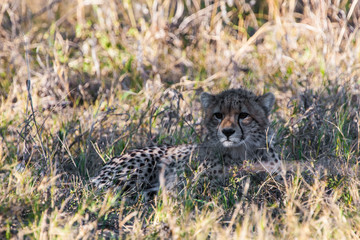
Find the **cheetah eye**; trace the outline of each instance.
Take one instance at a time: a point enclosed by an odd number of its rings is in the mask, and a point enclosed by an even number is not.
[[[215,112],[213,116],[217,119],[220,120],[222,120],[223,116],[223,114],[219,112],[216,112],[216,114]]]
[[[239,114],[239,119],[244,119],[248,117],[250,115],[247,113],[243,112]]]

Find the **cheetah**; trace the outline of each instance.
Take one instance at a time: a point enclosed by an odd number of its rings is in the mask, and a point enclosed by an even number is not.
[[[163,185],[166,190],[172,191],[184,185],[184,175],[188,172],[187,176],[200,177],[209,176],[224,180],[229,177],[233,169],[240,171],[265,172],[273,173],[279,170],[281,166],[281,162],[277,154],[270,145],[271,133],[269,129],[269,116],[275,101],[275,96],[271,92],[258,96],[247,90],[241,88],[227,90],[215,95],[203,92],[200,97],[204,118],[203,124],[208,131],[202,143],[173,146],[149,147],[129,151],[121,156],[112,158],[101,170],[98,176],[94,177],[91,181],[97,188],[102,189],[115,188],[128,193],[144,193],[157,192]]]

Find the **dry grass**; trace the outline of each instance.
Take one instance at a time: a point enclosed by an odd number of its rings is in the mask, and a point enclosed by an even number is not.
[[[3,0],[0,7],[0,239],[63,239],[168,238],[169,231],[173,239],[358,239],[360,234],[359,121],[360,90],[358,76],[360,72],[360,6],[358,1],[228,1],[169,1],[135,1]],[[149,203],[139,202],[129,205],[120,196],[97,193],[87,186],[88,178],[94,175],[104,161],[129,149],[154,144],[176,144],[200,141],[202,133],[200,107],[197,95],[204,90],[215,92],[240,85],[259,93],[272,91],[278,100],[272,116],[273,126],[276,131],[276,146],[288,165],[302,164],[301,169],[289,175],[282,181],[254,176],[231,180],[227,188],[211,195],[201,194],[189,190],[177,198],[171,198],[162,193]]]

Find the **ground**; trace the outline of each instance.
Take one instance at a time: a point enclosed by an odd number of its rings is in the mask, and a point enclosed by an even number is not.
[[[127,238],[164,238],[168,237],[190,239],[220,238],[237,239],[310,239],[357,239],[360,232],[360,182],[358,170],[359,156],[359,65],[360,59],[359,7],[357,2],[291,1],[110,1],[44,1],[4,0],[0,9],[0,238],[60,239]],[[112,157],[135,148],[166,144],[171,145],[199,143],[203,134],[199,95],[204,91],[215,93],[240,86],[259,94],[273,92],[277,101],[271,115],[271,124],[275,133],[272,140],[282,159],[293,167],[293,172],[281,179],[251,174],[231,179],[228,185],[213,193],[193,191],[188,191],[175,198],[161,192],[149,204],[141,200],[130,205],[114,192],[98,192],[88,186],[89,178],[95,175],[99,168]]]

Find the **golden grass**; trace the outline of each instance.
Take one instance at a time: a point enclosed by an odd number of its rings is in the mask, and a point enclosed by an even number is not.
[[[226,239],[358,239],[360,234],[359,130],[360,10],[359,1],[221,1],[172,1],[168,0],[104,1],[45,1],[3,0],[0,7],[0,239],[108,239],[125,238]],[[224,89],[242,86],[258,93],[272,91],[278,100],[272,115],[272,124],[276,132],[276,145],[284,160],[294,171],[282,178],[250,176],[232,180],[228,187],[211,194],[203,194],[189,189],[175,199],[161,192],[153,201],[129,204],[114,193],[101,194],[87,185],[88,179],[98,171],[104,161],[129,149],[154,144],[176,144],[200,141],[202,133],[199,93],[203,91],[219,92]]]

